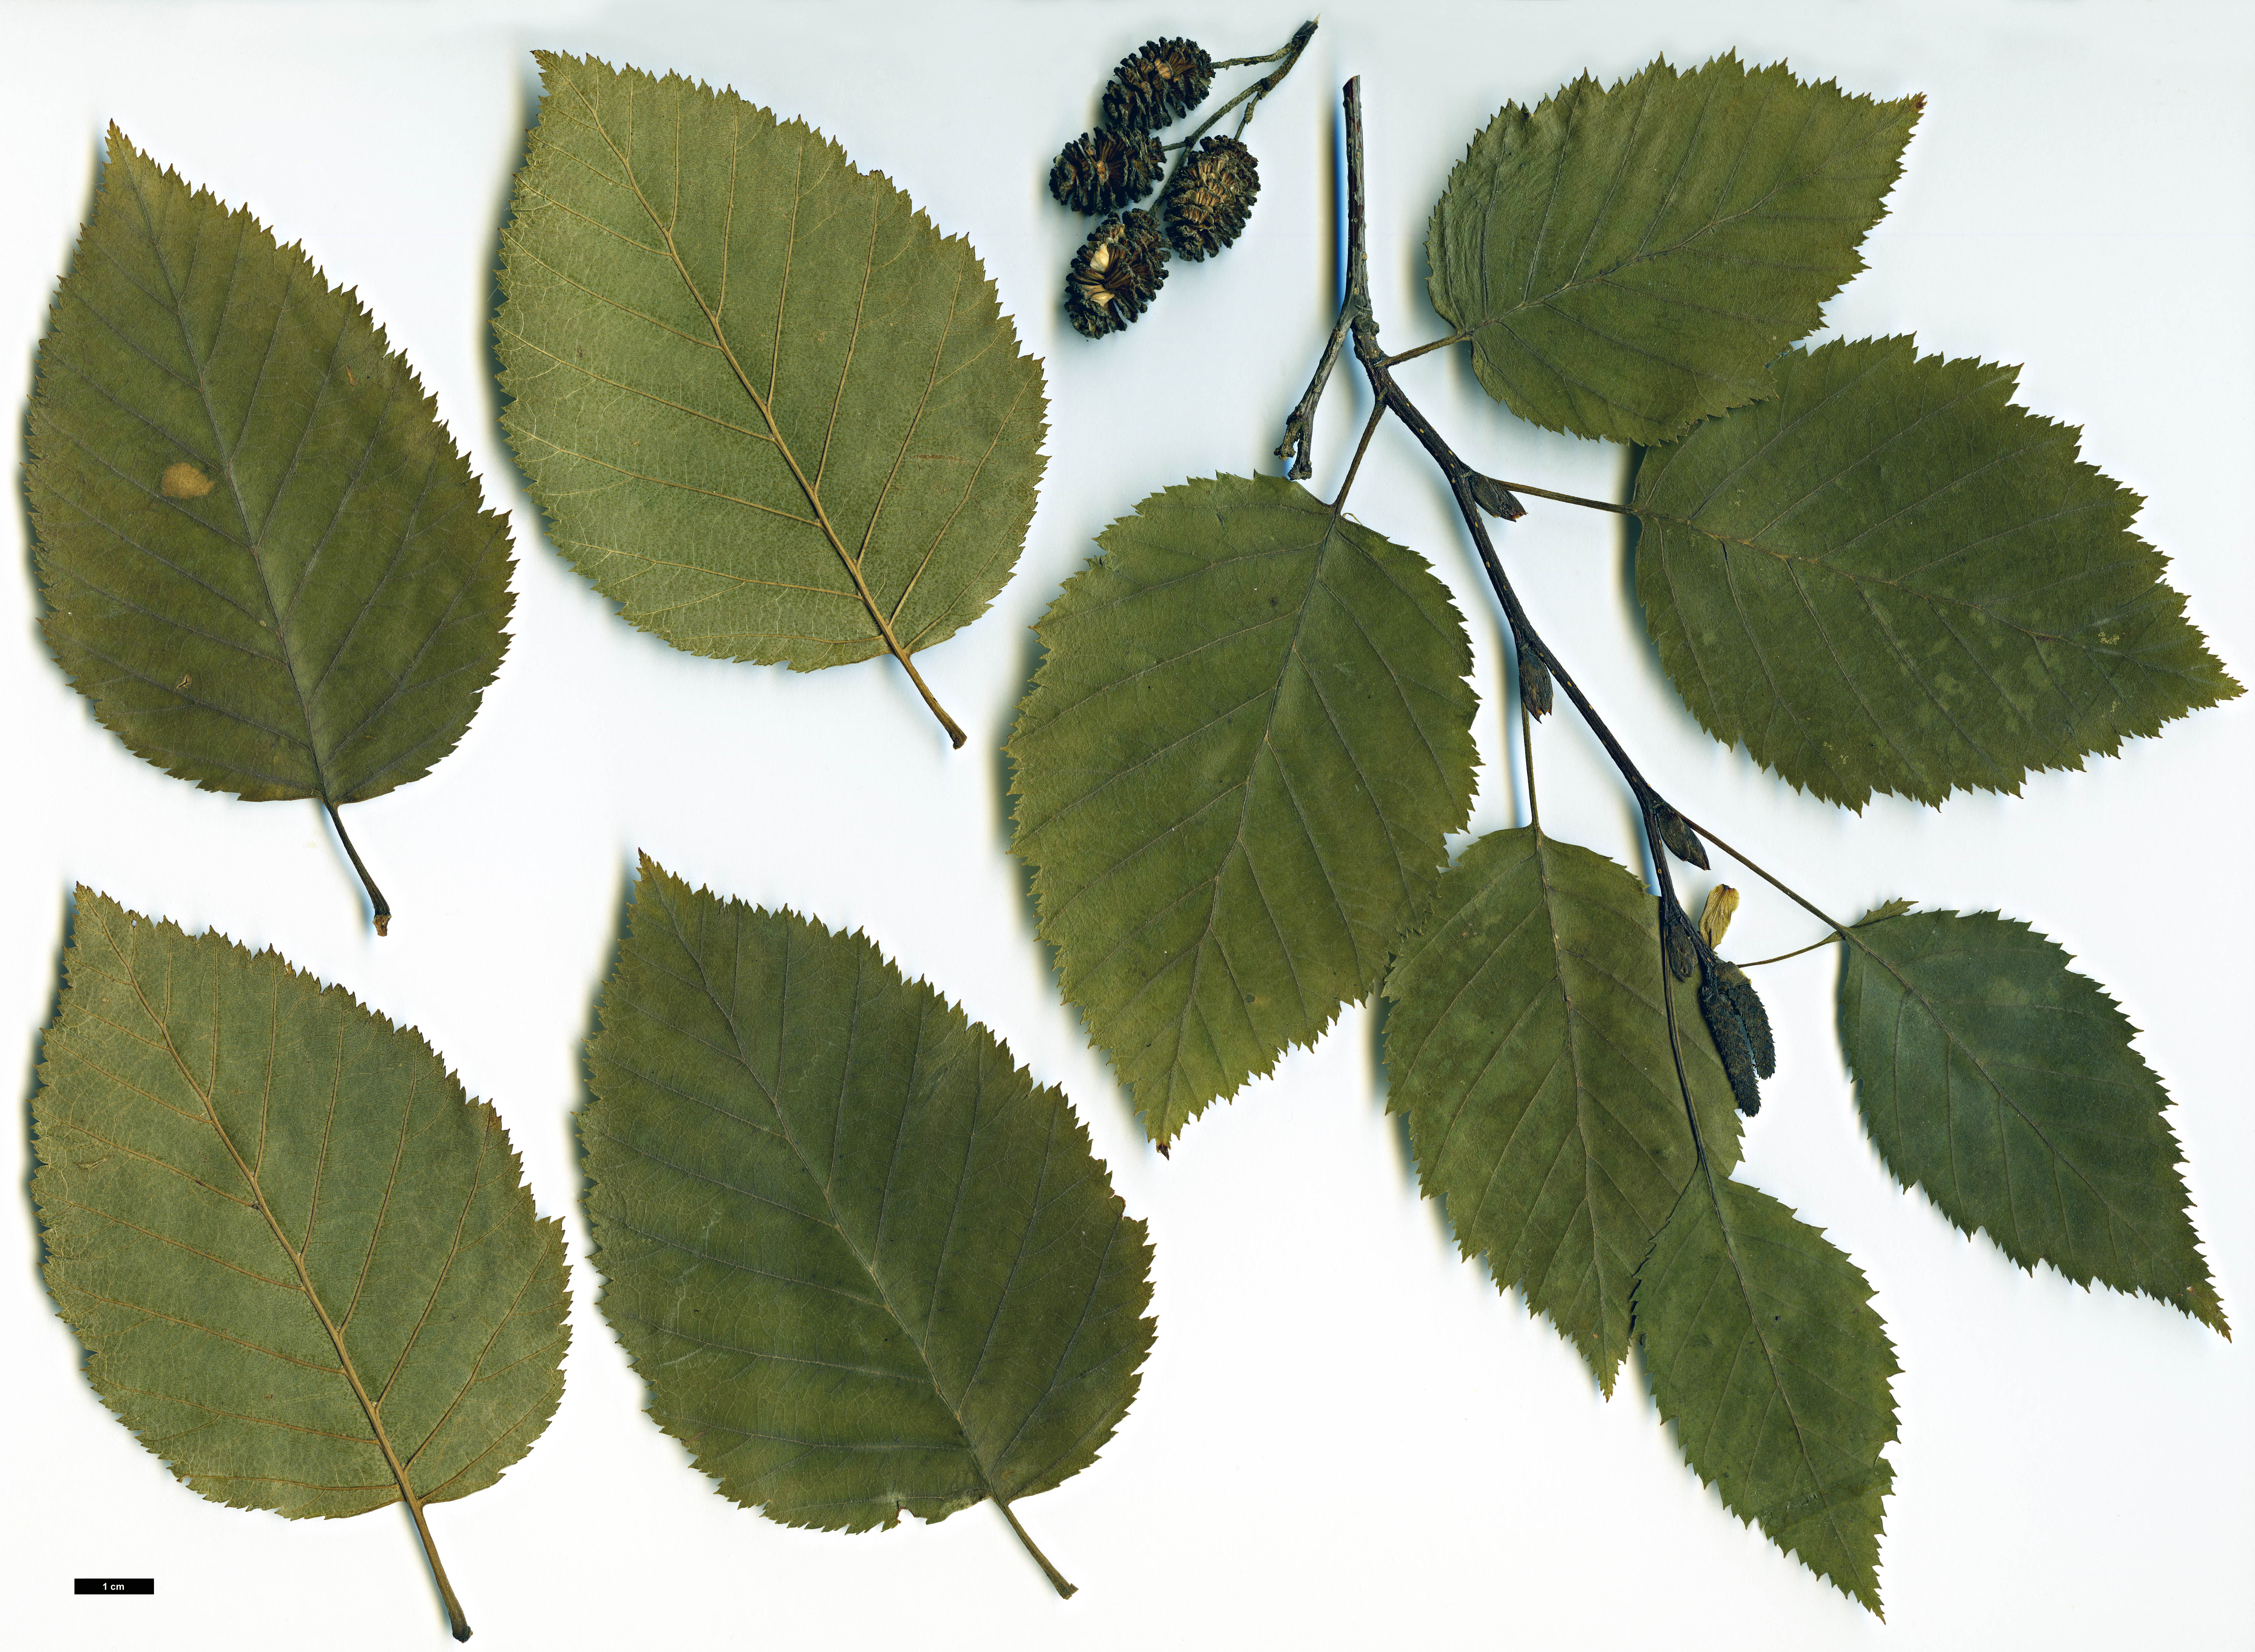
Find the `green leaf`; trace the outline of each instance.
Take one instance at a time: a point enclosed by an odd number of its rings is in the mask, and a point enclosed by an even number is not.
[[[1446,1205],[1459,1248],[1467,1258],[1483,1252],[1500,1285],[1517,1288],[1574,1343],[1609,1395],[1630,1339],[1631,1281],[1697,1164],[1669,1042],[1654,897],[1613,861],[1523,827],[1478,839],[1442,879],[1424,925],[1405,943],[1386,981],[1388,1111],[1407,1115],[1422,1187]],[[1675,1019],[1710,1155],[1726,1170],[1739,1156],[1739,1123],[1731,1090],[1697,1009],[1695,988],[1675,986]]]
[[[1858,809],[1877,791],[1935,804],[1957,788],[2015,791],[2029,770],[2068,767],[2241,691],[2183,616],[2184,599],[2161,581],[2167,559],[2130,531],[2140,499],[2079,460],[2076,432],[2011,404],[2016,370],[1971,360],[1919,359],[1907,337],[1828,344],[1778,362],[1779,398],[1708,425],[1643,459],[1631,503],[1643,526],[1636,551],[1637,589],[1665,669],[1703,726],[1810,793]]]
[[[924,690],[910,659],[981,615],[1010,575],[1035,504],[1046,410],[1039,364],[1025,355],[969,243],[941,235],[902,192],[804,124],[687,81],[543,53],[544,96],[503,238],[503,306],[494,325],[509,404],[502,423],[562,552],[638,626],[698,655],[817,669],[893,652]],[[923,690],[959,747],[964,735]]]
[[[378,796],[425,774],[462,737],[503,654],[511,562],[505,518],[491,511],[414,375],[350,292],[334,289],[299,250],[139,153],[114,126],[96,202],[39,355],[25,475],[52,650],[100,719],[143,758],[200,786],[253,799],[315,798],[332,808]]]
[[[1921,913],[1847,931],[1837,1005],[1840,1035],[1865,1126],[1893,1175],[1906,1185],[1921,1185],[1952,1223],[1968,1233],[1983,1228],[2024,1269],[2046,1261],[2073,1280],[2147,1293],[2230,1334],[2188,1212],[2177,1140],[2162,1115],[2169,1100],[2158,1078],[2130,1046],[2135,1029],[2101,987],[2069,968],[2069,956],[2053,941],[1997,914]]]
[[[911,1513],[931,1522],[991,1496],[1024,1539],[1010,1507],[1087,1467],[1131,1404],[1153,1336],[1145,1225],[1128,1218],[1061,1091],[1035,1085],[993,1036],[922,981],[908,982],[867,938],[692,889],[644,857],[630,925],[588,1050],[594,1092],[582,1126],[604,1311],[652,1389],[651,1413],[732,1499],[788,1524],[861,1531]]]
[[[1776,1544],[1878,1614],[1878,1539],[1893,1471],[1882,1452],[1897,1431],[1890,1378],[1900,1369],[1865,1277],[1850,1259],[1774,1198],[1711,1170],[1693,1177],[1638,1275],[1634,1297],[1636,1330],[1660,1413],[1674,1424],[1686,1461],[1740,1517],[1756,1522]]]
[[[405,1501],[422,1535],[459,1640],[468,1632],[431,1540],[423,1508],[489,1487],[543,1432],[561,1395],[567,1296],[560,1223],[538,1219],[503,1126],[490,1107],[473,1102],[424,1040],[265,953],[137,916],[81,886],[58,1016],[46,1033],[33,1111],[39,1162],[31,1186],[45,1226],[48,1287],[88,1353],[88,1374],[105,1403],[193,1490],[218,1502],[300,1518],[350,1515]]]
[[[1856,249],[1882,213],[1921,99],[1881,102],[1798,81],[1781,65],[1748,71],[1729,54],[1681,75],[1661,60],[1608,90],[1584,75],[1532,111],[1507,104],[1452,172],[1433,214],[1428,245],[1433,305],[1471,342],[1479,383],[1518,415],[1547,428],[1633,443],[1667,441],[1698,418],[1775,394],[1765,369],[1781,348],[1818,325],[1821,306],[1863,266]]]
[[[1101,535],[1105,552],[1071,580],[1036,629],[1047,650],[1009,743],[1018,798],[1014,848],[1033,870],[1040,937],[1056,948],[1064,994],[1130,1086],[1151,1138],[1165,1144],[1204,1107],[1322,1033],[1343,1005],[1371,992],[1444,866],[1444,837],[1467,819],[1475,760],[1469,648],[1460,616],[1423,559],[1338,516],[1294,482],[1221,475],[1155,494]]]

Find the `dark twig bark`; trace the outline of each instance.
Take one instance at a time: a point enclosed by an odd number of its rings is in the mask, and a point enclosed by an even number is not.
[[[1349,80],[1344,90],[1347,174],[1346,280],[1339,314],[1309,387],[1288,419],[1277,456],[1291,458],[1289,475],[1296,480],[1310,476],[1312,423],[1328,379],[1349,338],[1374,399],[1373,421],[1390,411],[1417,439],[1445,478],[1511,633],[1522,672],[1535,660],[1572,702],[1635,798],[1658,894],[1662,979],[1668,979],[1671,941],[1680,960],[1687,952],[1711,983],[1726,967],[1692,922],[1676,892],[1661,823],[1670,817],[1742,860],[1711,833],[1689,826],[1640,772],[1572,675],[1536,632],[1502,567],[1486,524],[1488,514],[1512,522],[1526,513],[1510,488],[1468,466],[1402,390],[1391,371],[1394,360],[1381,348],[1370,294],[1366,244],[1363,143],[1359,80]],[[1678,1043],[1673,990],[1664,992],[1670,1037],[1688,1115],[1693,1109]],[[1529,488],[1528,493],[1626,515],[1625,507]],[[1822,918],[1815,907],[1778,882],[1777,886]],[[1754,1103],[1742,1093],[1741,1103],[1751,1113]],[[1695,1143],[1700,1137],[1696,1116],[1691,1121]]]

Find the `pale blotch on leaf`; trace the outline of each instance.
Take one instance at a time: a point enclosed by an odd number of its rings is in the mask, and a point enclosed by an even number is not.
[[[210,495],[215,485],[212,478],[187,461],[175,461],[162,473],[159,484],[160,491],[165,497],[178,499],[197,499]]]

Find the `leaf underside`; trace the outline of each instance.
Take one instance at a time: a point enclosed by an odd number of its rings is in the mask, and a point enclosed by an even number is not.
[[[1036,1086],[995,1038],[923,982],[908,982],[868,939],[691,889],[644,858],[630,925],[588,1052],[594,1093],[582,1127],[603,1310],[651,1388],[651,1413],[730,1498],[790,1525],[856,1530],[895,1523],[903,1512],[934,1521],[988,1496],[1005,1505],[1055,1486],[1092,1462],[1131,1403],[1153,1338],[1146,1228],[1128,1216],[1060,1091]]]
[[[1375,988],[1395,943],[1427,900],[1444,862],[1444,837],[1466,820],[1474,770],[1469,648],[1460,617],[1424,559],[1341,517],[1292,482],[1222,475],[1156,493],[1100,536],[1104,554],[1072,578],[1036,629],[1047,651],[1009,744],[1017,798],[1014,850],[1032,869],[1041,938],[1055,947],[1064,994],[1131,1087],[1150,1137],[1165,1143],[1208,1103],[1270,1068],[1288,1045],[1313,1043],[1345,1005]]]
[[[2068,953],[2046,938],[1997,914],[1920,913],[1847,931],[1838,1000],[1839,1030],[1866,1129],[1896,1178],[1921,1188],[1961,1230],[1984,1229],[2022,1268],[2046,1261],[2074,1280],[2149,1294],[2230,1334],[2188,1213],[2177,1140],[2162,1114],[2169,1100],[2158,1078],[2130,1046],[2134,1028],[2100,986],[2070,969]]]
[[[1654,897],[1614,861],[1527,827],[1480,837],[1444,876],[1423,927],[1405,942],[1386,981],[1388,1111],[1407,1115],[1422,1187],[1444,1202],[1463,1255],[1484,1254],[1499,1285],[1517,1288],[1573,1342],[1609,1395],[1630,1340],[1631,1282],[1697,1163],[1669,1044]],[[1675,1018],[1710,1156],[1723,1170],[1737,1162],[1739,1132],[1732,1092],[1697,1011],[1693,985],[1676,986]]]
[[[544,95],[503,238],[503,306],[495,322],[509,440],[563,553],[638,626],[698,655],[817,669],[886,653],[886,627],[907,653],[940,642],[981,614],[1010,575],[1035,504],[1046,410],[1039,364],[1024,355],[968,242],[942,235],[903,193],[804,124],[685,80],[542,53]]]
[[[1879,1613],[1878,1540],[1893,1472],[1883,1451],[1897,1432],[1891,1379],[1900,1367],[1862,1273],[1848,1257],[1769,1195],[1711,1170],[1694,1175],[1639,1273],[1634,1297],[1636,1330],[1660,1413],[1674,1425],[1686,1461],[1735,1514],[1759,1525],[1773,1542],[1875,1613]]]
[[[2140,499],[2078,459],[2077,432],[2011,404],[2016,370],[1968,359],[1919,358],[1907,337],[1828,344],[1777,362],[1778,398],[1710,423],[1643,459],[1631,504],[1643,524],[1636,552],[1637,591],[1666,671],[1704,727],[1814,795],[1856,808],[1881,791],[1933,804],[1966,787],[2013,792],[2030,770],[2070,767],[2240,691],[2183,616],[2184,599],[2161,580],[2167,559],[2130,531]]]
[[[538,1219],[505,1131],[491,1107],[471,1101],[425,1041],[266,953],[142,917],[81,887],[58,1017],[47,1034],[33,1107],[39,1160],[32,1187],[44,1224],[48,1287],[88,1353],[88,1374],[105,1403],[193,1490],[218,1502],[299,1517],[352,1515],[401,1501],[385,1440],[422,1503],[462,1497],[492,1484],[545,1429],[561,1395],[567,1295],[560,1223]]]
[[[1765,369],[1781,348],[1818,325],[1821,306],[1863,266],[1857,248],[1884,211],[1921,100],[1876,101],[1797,81],[1781,65],[1748,70],[1727,54],[1684,74],[1660,60],[1608,90],[1584,75],[1532,111],[1507,104],[1452,172],[1433,214],[1428,248],[1435,308],[1471,341],[1479,382],[1518,415],[1544,427],[1626,442],[1664,442],[1699,418],[1774,394]]]
[[[39,355],[25,476],[51,648],[99,719],[144,759],[202,787],[257,800],[313,797],[336,805],[382,795],[425,774],[461,739],[503,654],[511,563],[506,519],[492,511],[412,372],[349,292],[334,289],[300,250],[137,151],[114,127],[96,201]]]

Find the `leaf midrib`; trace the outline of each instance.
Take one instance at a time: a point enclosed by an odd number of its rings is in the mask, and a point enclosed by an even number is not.
[[[1990,1064],[1962,1040],[1928,998],[1914,987],[1908,978],[1851,931],[1842,931],[1851,944],[1895,982],[1902,1002],[1916,1003],[1951,1050],[1962,1052],[2003,1107],[2041,1143],[2050,1160],[2055,1183],[2062,1166],[2082,1185],[2106,1213],[2109,1221],[2106,1241],[2118,1268],[2123,1264],[2115,1235],[2117,1229],[2136,1234],[2144,1241],[2148,1259],[2176,1276],[2176,1289],[2182,1299],[2175,1305],[2201,1302],[2200,1281],[2188,1281],[2167,1259],[2167,1252],[2146,1235],[2142,1223],[2128,1220],[2107,1196],[2103,1189],[2055,1147],[2041,1125],[2021,1108],[2009,1089],[1994,1076]],[[2013,1241],[2032,1257],[2049,1261],[2020,1234],[2015,1214]],[[1955,1108],[1945,1108],[1950,1125],[1954,1171]],[[2069,1232],[2063,1201],[2059,1206],[2062,1232]],[[2012,1179],[2008,1171],[2006,1178],[2008,1201],[2012,1197]],[[2214,1311],[2219,1322],[2223,1317],[2219,1305]]]
[[[296,1275],[300,1290],[315,1313],[339,1360],[338,1374],[343,1376],[369,1423],[373,1438],[419,1527],[422,1502],[415,1492],[408,1471],[383,1424],[379,1401],[370,1395],[348,1349],[342,1332],[320,1299],[302,1256],[285,1234],[252,1166],[246,1162],[218,1116],[211,1099],[177,1047],[170,1023],[144,992],[137,967],[129,963],[125,977],[144,1016],[161,1035],[165,1049],[183,1081],[205,1110],[204,1119],[252,1192],[252,1201]],[[104,936],[112,951],[129,961],[134,956],[113,931]],[[97,912],[93,919],[109,931],[107,920]]]
[[[221,471],[248,538],[244,542],[265,599],[277,660],[285,671],[304,729],[302,735],[285,735],[305,749],[313,764],[322,803],[334,806],[327,764],[313,737],[313,707],[302,684],[283,617],[283,609],[262,552],[263,527],[255,530],[234,461],[237,446],[222,430],[210,392],[206,362],[196,348],[169,258],[151,217],[150,203],[134,165],[128,160],[123,170],[133,190],[147,243],[166,285],[167,303],[179,330],[184,354],[193,366],[197,397],[210,426]],[[235,231],[235,264],[240,268],[245,228],[229,214],[228,221]],[[292,269],[285,275],[285,301],[276,313],[275,327],[277,331],[297,272]],[[300,445],[319,411],[319,393],[310,404]],[[270,335],[258,369],[262,377],[274,349]],[[333,343],[331,365],[324,371],[321,390],[325,394],[334,368]],[[246,421],[258,397],[255,389],[245,413]],[[230,274],[228,292],[232,296],[235,277]]]
[[[1658,259],[1676,256],[1699,240],[1733,226],[1762,210],[1781,191],[1805,184],[1823,169],[1816,167],[1776,182],[1769,190],[1741,210],[1707,219],[1683,237],[1661,247],[1640,249],[1615,264],[1610,264],[1588,276],[1574,276],[1541,294],[1526,297],[1500,311],[1463,324],[1458,330],[1467,337],[1482,334],[1526,311],[1549,308],[1559,298],[1592,287],[1611,284],[1619,273]],[[1733,319],[1760,324],[1765,318],[1733,315]],[[1869,132],[1859,134],[1856,143],[1867,142]],[[1534,260],[1529,258],[1529,281],[1534,275]],[[1556,180],[1547,195],[1556,196]],[[1890,107],[1883,103],[1876,106],[1879,111]]]
[[[729,1030],[736,1062],[767,1101],[776,1121],[776,1131],[789,1146],[808,1183],[818,1192],[831,1220],[827,1222],[875,1290],[884,1312],[916,1351],[932,1395],[957,1426],[965,1454],[977,1474],[984,1494],[1000,1504],[1005,1503],[959,1408],[945,1393],[927,1353],[924,1338],[917,1334],[894,1300],[872,1255],[865,1255],[848,1232],[827,1181],[817,1178],[814,1163],[791,1131],[777,1093],[762,1082],[740,1025],[733,996],[724,1000],[707,970],[702,953],[692,944],[671,898],[659,892],[676,946],[697,969],[700,987]],[[776,1084],[783,1083],[784,1038],[787,1033],[791,938],[787,932],[783,938],[781,975],[776,996],[786,1012],[777,1019]],[[848,1028],[845,1073],[851,1075],[853,1042],[857,1032],[861,1000],[859,985],[865,958],[857,966],[852,1024]],[[734,945],[741,950],[744,920],[740,914],[734,919]],[[954,1206],[959,1209],[965,1179],[958,1175]],[[1020,1258],[1031,1230],[1030,1223],[1021,1235]],[[997,1297],[997,1318],[1008,1293],[1008,1286]]]
[[[629,158],[619,149],[585,88],[568,77],[565,82],[577,94],[587,112],[588,124],[619,164],[625,186],[662,238],[667,257],[685,289],[704,317],[736,381],[767,424],[775,446],[815,514],[817,524],[854,583],[855,591],[887,648],[916,677],[909,655],[868,587],[858,558],[848,551],[827,514],[817,482],[807,476],[774,413],[769,400],[755,388],[737,355],[716,312],[691,278],[669,227],[644,193]],[[856,306],[855,336],[858,341],[861,310]],[[846,372],[840,369],[839,395],[842,399]],[[733,177],[729,205],[732,214],[735,197]],[[777,327],[782,328],[782,306],[779,297]],[[869,267],[864,264],[865,291]]]
[[[1714,1208],[1725,1257],[1746,1311],[1751,1334],[1768,1369],[1774,1391],[1793,1429],[1796,1453],[1836,1543],[1858,1566],[1858,1584],[1869,1580],[1855,1535],[1842,1529],[1836,1503],[1810,1451],[1809,1438],[1781,1373],[1781,1359],[1765,1332],[1753,1288],[1739,1253],[1738,1237],[1725,1214],[1721,1191],[1713,1169],[1703,1148],[1698,1151],[1697,1173],[1702,1185]],[[1868,1604],[1878,1613],[1876,1588]],[[1861,1599],[1860,1589],[1849,1590]]]

